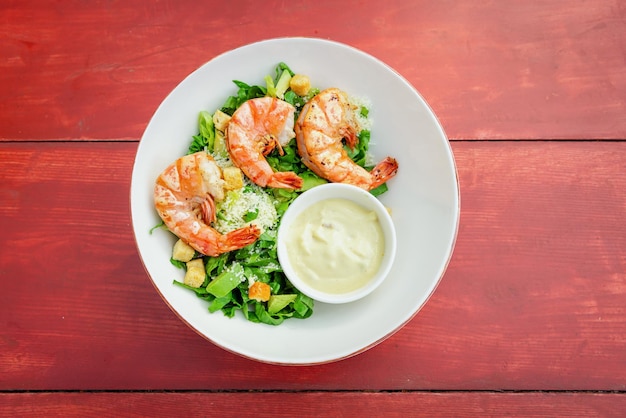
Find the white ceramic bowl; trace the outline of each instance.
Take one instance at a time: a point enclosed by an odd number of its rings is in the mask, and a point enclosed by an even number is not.
[[[240,47],[215,57],[185,78],[162,102],[149,122],[139,144],[133,168],[130,195],[132,225],[139,253],[151,283],[173,312],[200,335],[220,347],[248,358],[270,363],[297,365],[319,364],[340,360],[367,350],[391,335],[414,317],[432,294],[443,275],[451,257],[458,229],[460,202],[455,163],[449,142],[433,111],[410,83],[386,64],[366,53],[347,45],[327,40],[307,38],[281,38],[263,41]],[[187,290],[172,284],[173,279],[182,279],[182,272],[169,262],[175,237],[164,230],[149,231],[161,221],[154,209],[152,197],[155,179],[173,160],[185,154],[192,137],[198,133],[197,119],[199,110],[216,110],[237,89],[231,80],[240,80],[250,84],[262,84],[265,75],[273,75],[275,66],[281,61],[287,63],[294,71],[308,75],[317,88],[338,87],[352,95],[369,99],[372,124],[370,151],[375,162],[392,155],[399,162],[398,174],[388,182],[389,191],[380,197],[381,202],[392,210],[397,239],[397,249],[394,264],[386,279],[376,290],[360,300],[344,304],[317,304],[311,317],[304,320],[291,319],[276,327],[248,322],[240,315],[228,319],[219,312],[210,314],[205,303]]]
[[[384,281],[392,267],[396,252],[396,234],[391,216],[383,204],[370,193],[360,188],[346,184],[328,183],[312,188],[297,197],[284,214],[278,231],[277,247],[279,260],[283,270],[290,281],[298,290],[317,301],[329,303],[344,303],[356,301],[370,294]],[[305,280],[298,274],[289,255],[288,246],[290,242],[288,237],[300,214],[313,205],[328,199],[347,199],[362,207],[375,212],[382,229],[384,240],[384,253],[379,267],[375,275],[361,287],[344,293],[331,293],[321,290]]]

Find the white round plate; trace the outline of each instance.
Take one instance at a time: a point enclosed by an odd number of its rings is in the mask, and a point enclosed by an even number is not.
[[[449,262],[457,235],[460,209],[460,198],[454,158],[447,138],[435,115],[420,94],[400,75],[381,61],[350,46],[326,40],[307,38],[279,38],[253,43],[217,56],[184,79],[163,101],[149,123],[139,144],[133,169],[131,188],[131,214],[135,238],[142,261],[157,290],[179,317],[197,332],[218,346],[248,358],[270,363],[298,365],[317,364],[340,360],[365,351],[396,332],[419,311],[437,286]],[[213,111],[238,89],[231,80],[263,85],[265,75],[274,76],[274,67],[284,61],[293,71],[308,75],[313,86],[318,88],[337,87],[356,97],[367,98],[370,102],[372,153],[376,162],[387,156],[395,157],[399,165],[398,175],[388,183],[389,191],[379,198],[391,210],[397,231],[397,256],[389,276],[381,286],[365,298],[348,304],[326,304],[317,302],[312,316],[306,320],[290,319],[277,326],[251,323],[239,315],[229,319],[220,312],[210,314],[205,303],[188,290],[172,284],[173,279],[182,279],[182,271],[171,265],[170,258],[175,236],[164,230],[149,231],[161,221],[153,208],[153,186],[158,174],[175,159],[185,154],[192,137],[198,133],[197,118],[201,110]]]

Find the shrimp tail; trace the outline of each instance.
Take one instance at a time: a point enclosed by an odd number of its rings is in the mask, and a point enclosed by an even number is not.
[[[293,172],[275,172],[272,176],[267,185],[268,187],[292,189],[296,190],[302,188],[303,182],[302,178]]]
[[[248,226],[235,230],[221,236],[219,244],[220,252],[228,252],[242,248],[256,241],[261,233],[260,229],[254,225],[248,225]]]
[[[189,236],[186,242],[200,253],[213,257],[219,256],[221,254],[242,248],[254,242],[260,236],[261,232],[255,225],[251,225],[235,230],[223,235],[219,233],[212,228],[208,227],[204,227],[197,233],[195,237]]]
[[[370,190],[375,188],[381,185],[396,175],[398,170],[398,165],[397,160],[391,157],[387,157],[382,161],[374,167],[370,173],[372,177],[373,181],[370,185]]]
[[[354,149],[357,144],[359,140],[358,136],[354,127],[350,126],[340,129],[340,133],[345,141],[346,145],[352,150]]]
[[[203,218],[207,224],[209,224],[216,221],[216,207],[214,201],[209,194],[203,202],[202,200],[201,206],[202,214]]]

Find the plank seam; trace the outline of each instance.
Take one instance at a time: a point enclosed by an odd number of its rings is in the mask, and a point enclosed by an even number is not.
[[[274,393],[294,394],[319,393],[354,393],[391,394],[395,393],[404,394],[515,394],[587,394],[610,395],[619,395],[626,396],[626,390],[580,390],[576,389],[572,390],[409,390],[405,389],[391,390],[355,390],[341,389],[335,390],[331,389],[323,390],[259,390],[251,389],[215,390],[182,389],[178,390],[148,390],[102,389],[88,390],[78,389],[64,390],[60,389],[58,390],[0,390],[0,395],[7,394],[61,394],[65,393],[70,394],[78,393],[83,394],[96,394],[107,393],[116,394],[120,393],[141,394],[173,394],[177,393],[186,394],[218,394],[222,393],[227,394],[251,394]]]
[[[626,138],[582,138],[578,139],[566,138],[546,138],[542,139],[522,138],[502,138],[484,139],[462,138],[449,138],[449,142],[528,142],[532,143],[543,142],[575,143],[584,142],[592,142],[613,143],[626,142]],[[65,143],[134,143],[139,143],[141,139],[135,138],[118,138],[100,139],[94,138],[90,139],[72,138],[48,139],[14,139],[0,138],[0,144],[37,144],[48,143],[52,144]]]

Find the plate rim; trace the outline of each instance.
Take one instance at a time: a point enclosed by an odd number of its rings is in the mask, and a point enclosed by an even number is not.
[[[440,121],[430,105],[413,85],[396,70],[378,58],[366,52],[348,44],[329,39],[301,36],[285,36],[260,40],[249,43],[221,52],[199,66],[178,82],[174,88],[164,97],[150,117],[139,141],[133,163],[130,192],[130,218],[133,231],[133,236],[140,260],[147,274],[150,281],[160,297],[181,321],[204,339],[226,351],[251,360],[269,364],[296,366],[316,365],[337,362],[360,354],[378,345],[398,332],[420,312],[434,294],[448,268],[453,256],[459,232],[461,212],[461,194],[458,170],[450,142]],[[377,63],[390,71],[410,89],[412,93],[418,96],[426,107],[440,134],[445,140],[446,154],[454,177],[455,195],[456,204],[454,208],[455,216],[452,234],[450,235],[445,260],[441,260],[441,267],[427,294],[421,303],[407,316],[393,328],[380,337],[366,345],[345,354],[331,358],[326,358],[315,361],[280,361],[271,359],[264,356],[255,356],[235,349],[207,335],[190,323],[172,304],[160,290],[144,259],[135,227],[135,206],[133,196],[135,173],[138,168],[138,162],[144,141],[153,120],[159,111],[178,88],[182,84],[206,66],[226,55],[232,54],[247,48],[254,48],[263,44],[285,42],[296,41],[322,43],[349,50]]]

